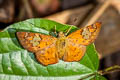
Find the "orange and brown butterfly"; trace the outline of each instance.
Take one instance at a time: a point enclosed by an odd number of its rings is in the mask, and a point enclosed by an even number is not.
[[[62,32],[60,32],[58,33],[58,37],[54,37],[50,35],[40,34],[42,33],[25,32],[17,32],[17,36],[20,42],[20,43],[23,47],[24,48],[31,52],[33,52],[35,54],[36,58],[38,61],[39,62],[44,65],[54,64],[58,62],[59,60],[60,59],[67,62],[80,61],[81,59],[84,55],[86,50],[86,46],[92,43],[93,43],[93,42],[96,38],[99,32],[101,27],[101,23],[98,22],[94,24],[86,27],[84,27],[75,31],[68,35],[66,35]],[[70,31],[70,30],[71,29],[67,30]]]

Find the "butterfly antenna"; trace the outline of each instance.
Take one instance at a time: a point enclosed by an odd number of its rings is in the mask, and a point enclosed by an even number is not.
[[[69,33],[72,28],[72,25],[67,31],[65,34],[66,35]]]
[[[56,26],[56,24],[55,27],[55,32],[54,32],[57,37]]]
[[[55,32],[54,32],[57,36],[56,28],[56,24],[55,26]]]

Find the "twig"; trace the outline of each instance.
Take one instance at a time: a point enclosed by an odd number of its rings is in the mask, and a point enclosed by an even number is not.
[[[84,22],[82,25],[83,26],[85,26],[93,24],[103,13],[108,7],[110,4],[112,0],[105,0],[105,2],[101,4],[98,5],[93,11],[92,13],[91,11],[91,13],[88,17]]]
[[[29,19],[30,18],[33,18],[33,13],[31,8],[29,4],[29,0],[23,0],[24,5],[28,14]]]
[[[72,12],[71,8],[70,10],[66,10],[52,15],[45,17],[47,19],[56,21],[61,23],[64,24],[68,21],[69,17]]]
[[[120,71],[120,66],[116,65],[114,66],[112,66],[103,70],[98,71],[98,74],[103,75],[104,75],[115,72]]]
[[[104,75],[115,72],[120,71],[120,66],[118,65],[114,65],[116,66],[112,66],[107,68],[103,70],[101,70],[92,74],[85,76],[81,79],[80,80],[86,79],[90,77],[98,74],[99,75]]]

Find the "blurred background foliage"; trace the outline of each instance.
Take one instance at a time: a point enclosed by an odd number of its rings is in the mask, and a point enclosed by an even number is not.
[[[102,22],[102,28],[100,34],[95,42],[96,47],[99,53],[99,57],[101,61],[100,65],[100,69],[102,69],[115,65],[120,65],[120,23],[120,0],[0,0],[0,29],[1,31],[9,25],[16,22],[31,18],[44,18],[56,21],[61,23],[66,24],[74,25],[80,28],[81,27],[92,24],[93,23],[97,21]],[[116,72],[114,73],[112,73],[104,76],[109,80],[120,80],[120,72]]]

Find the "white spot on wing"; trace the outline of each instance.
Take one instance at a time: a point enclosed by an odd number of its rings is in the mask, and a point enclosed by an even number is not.
[[[84,28],[82,34],[84,39],[89,39],[91,35],[91,33],[88,28]]]

